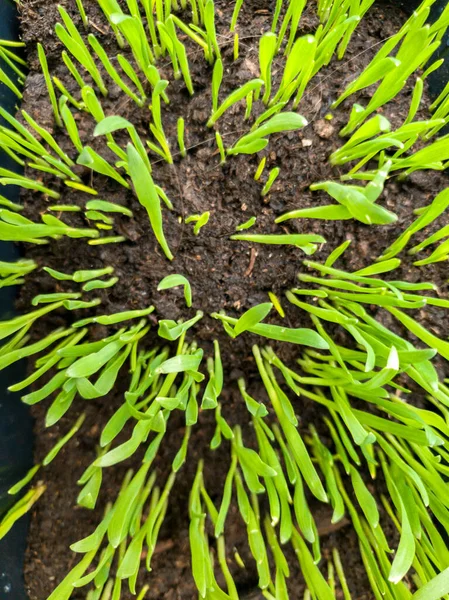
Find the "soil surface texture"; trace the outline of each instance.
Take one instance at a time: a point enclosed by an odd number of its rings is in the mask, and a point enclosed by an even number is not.
[[[325,119],[332,102],[373,57],[381,42],[397,31],[407,17],[397,8],[381,1],[375,3],[356,30],[343,61],[334,60],[311,81],[298,110],[310,123],[302,131],[272,136],[266,152],[267,161],[262,181],[253,180],[261,156],[232,156],[221,166],[213,130],[206,127],[211,105],[211,69],[198,49],[186,41],[195,95],[189,97],[182,80],[174,81],[171,67],[165,58],[158,64],[162,77],[168,79],[170,104],[163,106],[163,124],[174,154],[173,166],[152,155],[154,181],[164,189],[175,208],[163,211],[164,231],[175,258],[169,263],[156,242],[145,211],[131,191],[82,167],[76,167],[84,183],[100,191],[98,197],[131,208],[135,217],[115,216],[112,235],[124,235],[125,243],[94,247],[81,240],[62,239],[43,246],[25,246],[25,256],[62,272],[113,266],[119,282],[110,289],[91,292],[91,297],[100,297],[103,303],[84,316],[155,306],[154,320],[190,318],[200,309],[205,315],[191,333],[208,355],[216,338],[220,344],[225,371],[225,387],[222,397],[223,413],[231,426],[241,422],[246,444],[253,438],[248,413],[235,383],[244,374],[251,395],[265,400],[250,348],[257,340],[249,334],[232,341],[210,313],[221,310],[236,317],[255,304],[268,301],[269,290],[282,299],[286,290],[297,285],[297,274],[305,269],[303,251],[291,246],[270,246],[229,240],[238,225],[256,215],[257,221],[250,233],[319,233],[328,241],[313,257],[320,262],[345,239],[353,242],[337,265],[344,270],[357,270],[372,263],[414,219],[413,210],[429,203],[447,185],[444,175],[434,172],[415,173],[406,180],[388,180],[380,203],[398,214],[397,224],[372,228],[355,221],[294,220],[276,226],[275,219],[286,211],[329,202],[325,192],[310,192],[311,183],[337,178],[349,169],[331,167],[327,157],[343,143],[337,133],[346,122],[352,101],[367,102],[371,89],[360,93],[332,112],[332,120]],[[48,404],[34,406],[36,442],[35,459],[40,462],[58,438],[68,430],[79,412],[87,413],[84,427],[42,474],[48,490],[33,510],[25,574],[30,600],[44,600],[78,559],[68,546],[90,533],[101,518],[107,499],[114,499],[127,468],[138,465],[141,456],[103,471],[103,483],[97,508],[92,512],[76,506],[77,480],[93,459],[102,427],[122,402],[127,380],[125,372],[113,394],[96,401],[76,400],[69,414],[47,431],[43,423]],[[147,597],[156,600],[192,600],[198,598],[191,575],[188,535],[188,496],[199,458],[205,458],[205,485],[218,506],[229,463],[229,446],[225,442],[215,453],[208,449],[216,425],[213,413],[205,411],[192,433],[187,462],[176,481],[149,574],[142,572],[140,582],[151,584]],[[22,34],[27,45],[29,69],[22,108],[53,133],[60,146],[76,161],[77,153],[67,136],[56,128],[37,56],[36,41],[44,45],[50,69],[77,98],[77,87],[60,59],[62,48],[53,28],[59,17],[55,0],[21,0]],[[269,30],[275,1],[245,0],[239,17],[240,57],[233,62],[233,38],[228,29],[234,2],[217,0],[217,27],[224,63],[224,75],[220,98],[258,74],[258,40],[262,32]],[[359,553],[357,537],[347,519],[332,526],[330,509],[308,498],[319,528],[324,559],[339,547],[353,599],[369,600],[373,597]],[[236,505],[232,505],[225,525],[229,564],[242,600],[264,600],[257,586],[257,572],[246,542],[246,533]],[[141,110],[108,79],[109,96],[101,99],[105,115],[120,115],[132,122],[143,139],[148,137],[149,117],[148,104]],[[159,482],[164,483],[184,431],[184,415],[174,412],[155,463]],[[402,266],[391,275],[396,279],[433,281],[442,295],[447,293],[447,269],[444,263],[418,268],[404,252]],[[250,123],[244,121],[245,108],[241,102],[220,119],[217,126],[227,145],[244,133],[264,107],[255,102]],[[18,306],[25,311],[35,294],[75,290],[70,282],[57,282],[40,269],[37,275],[27,277]],[[120,50],[95,0],[83,0],[92,30],[112,57]],[[112,162],[114,158],[102,138],[93,138],[94,122],[86,113],[73,111],[82,140]],[[186,309],[181,287],[158,293],[158,282],[169,273],[181,273],[189,279],[193,294],[193,308]],[[384,109],[394,128],[407,117],[414,81],[410,81],[402,93]],[[320,430],[323,410],[304,398],[294,400],[304,433],[313,422]],[[42,195],[23,191],[24,215],[37,221],[50,204]],[[304,584],[293,550],[285,549],[291,569],[289,591],[291,600],[303,598]],[[436,335],[442,335],[442,311],[434,307],[415,311],[414,316]],[[311,326],[308,315],[282,301],[286,314],[285,321],[273,315],[271,322],[295,327]],[[34,335],[43,335],[75,316],[58,311],[34,326]],[[187,158],[177,156],[176,127],[179,116],[185,119]],[[312,32],[318,27],[312,1],[301,19],[300,34]],[[210,210],[210,219],[197,236],[184,217]],[[85,205],[87,194],[65,189],[59,203]],[[260,195],[269,170],[278,166],[281,173],[266,197]],[[299,349],[292,345],[273,346],[288,363],[293,365]],[[61,213],[63,221],[81,227],[90,226],[81,213]],[[73,0],[62,2],[82,32],[82,26]],[[405,333],[384,313],[372,314],[392,329]],[[384,529],[393,544],[397,536],[391,522],[383,516]],[[282,60],[278,57],[273,65],[274,87],[280,81]],[[62,192],[63,183],[46,175],[42,180],[51,188]],[[234,560],[233,547],[238,550],[247,568],[241,569]],[[127,137],[118,131],[114,139],[124,147]],[[91,334],[103,338],[106,330],[100,326]],[[74,600],[85,598],[85,589],[73,593]],[[429,118],[425,108],[417,117]],[[432,232],[426,230],[416,243]]]

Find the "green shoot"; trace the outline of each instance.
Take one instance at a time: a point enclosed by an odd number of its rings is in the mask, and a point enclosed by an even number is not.
[[[254,180],[257,181],[259,180],[264,170],[266,163],[267,158],[265,157],[263,157],[260,162],[257,168],[256,172],[254,176]]]
[[[226,161],[226,153],[221,135],[220,135],[219,131],[216,131],[215,134],[216,141],[220,156],[221,160],[221,164],[224,164]]]
[[[56,24],[55,29],[56,34],[61,41],[72,55],[88,72],[104,96],[107,96],[108,92],[100,73],[86,45],[76,27],[67,12],[61,5],[57,7],[64,23],[65,27],[59,23]]]
[[[184,138],[185,136],[185,123],[183,118],[181,117],[180,116],[177,122],[177,134],[178,144],[180,151],[181,156],[184,158],[186,155],[186,150]]]
[[[208,127],[212,127],[221,116],[234,104],[247,97],[249,93],[260,89],[264,82],[260,79],[255,79],[246,83],[240,88],[231,93],[223,102],[212,114],[207,124]]]
[[[263,101],[266,105],[269,100],[271,92],[271,67],[273,59],[275,55],[276,45],[277,39],[275,34],[268,32],[261,37],[259,43],[259,63],[261,78],[264,82],[265,91],[263,97]]]
[[[274,307],[281,317],[283,318],[285,317],[285,313],[283,309],[280,301],[278,297],[272,292],[268,292],[268,295]]]
[[[185,221],[186,224],[193,222],[195,223],[193,231],[194,235],[198,235],[202,227],[208,223],[210,216],[210,212],[206,211],[200,215],[192,215],[186,218]]]
[[[366,187],[344,185],[332,182],[313,184],[309,189],[316,190],[324,190],[338,202],[340,206],[327,205],[309,209],[302,209],[288,213],[276,219],[277,223],[294,218],[313,218],[337,220],[354,218],[365,224],[386,225],[394,222],[398,219],[395,214],[375,204],[382,192],[384,184],[392,165],[392,161],[387,161],[382,168],[378,171],[373,179]]]
[[[239,231],[245,230],[250,228],[254,225],[256,221],[256,217],[254,216],[252,217],[243,223],[237,226],[236,225],[236,230]]]
[[[131,218],[133,215],[132,211],[125,207],[118,204],[112,203],[108,201],[100,200],[91,200],[86,203],[86,209],[91,210],[97,210],[105,212],[116,213],[122,214]]]
[[[221,58],[219,58],[215,61],[214,65],[211,84],[212,106],[212,113],[216,112],[218,109],[219,96],[219,92],[223,76],[223,64]]]
[[[140,154],[132,144],[128,144],[127,151],[130,174],[138,200],[147,211],[154,234],[165,255],[170,261],[174,258],[169,248],[164,236],[162,224],[162,215],[159,197],[156,190],[154,182],[148,169]]]
[[[108,237],[102,237],[95,240],[91,240],[87,243],[90,245],[100,245],[116,243],[120,243],[126,241],[126,238],[123,236],[112,236]]]
[[[82,0],[76,0],[76,4],[83,23],[84,27],[88,28],[88,20],[84,6]]]
[[[58,127],[62,127],[62,123],[55,92],[49,71],[46,57],[45,52],[40,42],[37,46],[38,50],[38,55],[41,66],[44,76],[49,96],[51,102],[56,123]]]
[[[187,278],[181,275],[176,274],[167,276],[159,283],[157,290],[160,291],[168,289],[182,285],[184,288],[184,295],[187,307],[191,308],[192,304],[192,293],[190,284]]]
[[[7,511],[0,522],[0,539],[4,538],[18,519],[31,510],[32,507],[46,490],[46,485],[39,485],[35,488],[31,489]]]
[[[235,29],[240,11],[243,4],[243,0],[236,0],[232,16],[231,18],[230,31],[234,33]]]
[[[93,34],[89,34],[88,39],[91,46],[99,58],[108,74],[111,78],[122,90],[126,94],[140,107],[144,105],[145,95],[143,98],[139,98],[132,89],[128,86],[112,63],[106,52],[97,39]],[[138,88],[140,93],[143,91]]]
[[[264,197],[268,194],[272,186],[276,180],[280,172],[280,170],[278,167],[274,167],[269,173],[267,181],[264,186],[261,193],[261,196]]]
[[[314,234],[275,234],[271,235],[257,234],[236,234],[231,236],[230,240],[242,241],[265,244],[295,245],[308,255],[314,253],[317,249],[317,244],[322,244],[327,242],[322,236]]]
[[[0,288],[9,286],[22,284],[25,280],[24,277],[38,267],[37,265],[33,260],[23,259],[13,263],[11,262],[0,261]]]
[[[253,131],[243,136],[235,143],[233,147],[227,150],[228,155],[241,154],[252,154],[261,151],[267,146],[268,142],[267,137],[275,133],[298,130],[306,126],[307,122],[305,118],[296,113],[290,112],[286,112],[274,116],[262,124]]]

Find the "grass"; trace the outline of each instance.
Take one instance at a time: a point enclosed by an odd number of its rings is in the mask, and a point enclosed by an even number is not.
[[[416,170],[445,170],[449,161],[447,136],[434,137],[449,122],[448,85],[430,107],[432,119],[420,120],[426,78],[443,64],[431,58],[449,23],[449,8],[428,26],[430,0],[423,2],[400,30],[381,45],[372,60],[331,106],[347,108],[341,143],[328,157],[336,178],[312,184],[313,197],[336,202],[291,210],[257,233],[247,232],[261,216],[256,214],[227,233],[237,253],[243,244],[292,245],[310,257],[327,242],[312,223],[308,234],[299,219],[360,221],[361,227],[397,225],[403,232],[374,262],[355,272],[339,267],[352,251],[350,239],[333,249],[324,261],[298,260],[298,286],[284,291],[264,289],[267,300],[242,311],[204,313],[199,305],[189,318],[167,319],[152,306],[108,312],[108,291],[118,283],[123,270],[110,265],[62,272],[28,259],[0,263],[0,287],[18,285],[46,273],[46,288],[32,299],[28,313],[0,322],[1,370],[26,358],[33,364],[26,378],[9,387],[27,404],[45,403],[47,428],[71,416],[76,402],[106,398],[121,380],[124,396],[101,431],[95,457],[79,479],[78,505],[84,509],[105,508],[92,534],[70,546],[80,559],[50,595],[49,600],[68,599],[78,587],[89,600],[119,600],[125,586],[141,600],[152,587],[137,587],[138,574],[150,569],[176,480],[195,472],[186,513],[192,576],[200,598],[219,600],[240,598],[237,570],[250,560],[264,599],[288,600],[300,569],[305,585],[304,598],[323,600],[354,597],[338,549],[324,549],[316,518],[315,507],[328,504],[333,526],[349,521],[374,598],[393,600],[435,600],[449,595],[449,553],[443,533],[449,526],[447,497],[449,389],[437,370],[436,357],[449,360],[449,341],[418,317],[428,307],[447,310],[449,301],[420,271],[406,282],[395,276],[406,248],[418,267],[449,259],[448,225],[434,227],[449,205],[447,189],[430,199],[406,228],[383,203],[390,180],[402,181]],[[167,273],[156,286],[163,303],[181,287],[187,309],[192,309],[196,290],[186,273],[169,271],[177,245],[165,235],[166,212],[180,209],[164,190],[158,163],[163,160],[175,179],[179,155],[187,165],[196,159],[188,118],[170,103],[174,84],[195,96],[198,60],[210,66],[210,115],[204,119],[222,164],[232,165],[236,155],[256,155],[255,179],[266,202],[283,188],[280,166],[264,172],[273,137],[296,138],[309,122],[296,110],[331,60],[343,58],[356,28],[373,0],[318,0],[316,30],[304,36],[301,19],[307,3],[276,0],[269,29],[254,40],[259,72],[230,92],[226,77],[234,65],[222,47],[234,42],[234,62],[245,37],[240,16],[245,3],[237,1],[225,30],[214,0],[128,0],[126,6],[113,0],[96,0],[122,51],[112,53],[101,41],[89,15],[90,3],[75,0],[70,12],[61,6],[55,30],[69,80],[54,78],[43,45],[36,48],[54,119],[54,132],[23,110],[17,118],[1,109],[0,141],[5,152],[26,172],[0,169],[0,185],[16,185],[52,200],[38,223],[21,214],[22,207],[0,196],[0,239],[41,245],[69,237],[91,246],[128,242],[121,218],[134,219],[141,205],[147,216],[146,226],[167,261]],[[74,437],[83,435],[81,413],[44,458],[9,490],[16,502],[0,518],[0,538],[45,495],[41,480],[19,496]],[[251,340],[254,374],[239,377],[235,387],[224,370],[219,340],[203,347],[194,338],[212,316],[233,344],[236,338]],[[229,469],[220,489],[208,485],[208,453],[195,463],[192,450],[198,430],[208,415],[216,428],[208,445],[219,461],[229,451]],[[12,43],[0,41],[0,81],[21,99],[26,65]],[[403,123],[395,126],[382,114],[408,84],[411,93],[408,113]],[[214,214],[206,206],[201,214],[183,215],[197,239],[213,235]],[[230,519],[238,518],[246,534],[245,563],[236,549],[233,562],[226,540]],[[133,459],[115,496],[106,498],[102,471]],[[180,417],[184,426],[164,475],[154,464],[168,446],[167,430]],[[98,196],[105,183],[135,196],[135,210]],[[38,340],[32,326],[54,311],[68,323]],[[233,387],[247,413],[246,422],[232,422],[223,394]],[[148,131],[119,114],[125,104],[133,103],[145,117]],[[106,114],[103,103],[115,85],[121,91],[115,114]],[[301,412],[306,405],[319,407],[317,422],[309,423]],[[282,344],[295,344],[296,362],[283,359]],[[232,112],[241,115],[239,130],[230,133],[227,118]],[[355,95],[369,87],[369,99],[363,107]],[[309,327],[293,327],[297,314],[308,321]],[[298,563],[293,565],[284,550],[289,546]],[[167,111],[175,118],[175,131],[168,121]],[[90,121],[90,134],[79,124]]]

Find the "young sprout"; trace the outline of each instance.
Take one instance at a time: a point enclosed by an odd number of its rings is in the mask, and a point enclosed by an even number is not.
[[[70,110],[67,105],[67,97],[62,96],[59,102],[59,106],[60,114],[64,123],[67,132],[75,148],[77,149],[78,153],[83,153],[83,145],[81,141],[77,125],[75,120]]]
[[[288,28],[290,25],[290,30],[289,37],[285,51],[285,55],[289,55],[296,36],[298,26],[303,10],[306,4],[306,0],[299,0],[296,2],[289,2],[280,28],[276,50],[276,54],[278,52],[284,40]]]
[[[259,234],[235,234],[230,237],[231,240],[242,241],[265,244],[286,245],[295,245],[308,255],[314,253],[317,249],[317,244],[322,244],[327,242],[322,236],[314,234],[275,234],[271,235]]]
[[[254,180],[257,181],[259,180],[264,170],[266,164],[267,158],[266,156],[262,158],[256,170],[256,172],[254,176]]]
[[[145,97],[139,98],[125,82],[111,61],[103,47],[93,34],[89,34],[88,39],[89,43],[99,58],[108,74],[115,83],[119,86],[121,90],[131,98],[138,106],[142,107],[144,103]]]
[[[44,49],[39,42],[37,46],[38,50],[38,55],[40,63],[45,80],[49,96],[52,106],[56,123],[58,127],[62,127],[62,122],[54,89],[52,81],[50,75],[47,61]]]
[[[17,97],[17,98],[21,99],[23,98],[23,94],[22,92],[16,84],[0,66],[0,83],[1,83],[8,87]]]
[[[228,96],[219,107],[215,110],[207,123],[207,127],[212,127],[219,118],[233,105],[249,95],[248,94],[255,90],[259,90],[263,84],[263,80],[259,79],[255,79],[246,83],[240,88],[237,89]]]
[[[25,80],[26,74],[18,65],[22,67],[26,67],[27,63],[22,57],[17,54],[9,48],[19,48],[25,45],[21,42],[17,42],[17,46],[8,45],[8,42],[5,40],[0,40],[0,58],[7,64],[9,68],[13,70],[17,76],[20,84],[23,84]]]
[[[168,289],[182,285],[184,288],[184,295],[187,307],[191,308],[192,304],[192,293],[190,284],[187,278],[181,275],[176,274],[166,276],[158,285],[157,290],[160,291]]]
[[[90,53],[88,48],[83,39],[66,10],[60,4],[58,8],[60,15],[64,23],[65,27],[59,23],[56,24],[55,29],[56,34],[60,40],[77,61],[86,69],[104,96],[107,96],[108,92],[101,75]]]
[[[251,114],[253,103],[254,94],[252,91],[247,95],[246,100],[246,108],[245,113],[244,120],[249,120]]]
[[[281,317],[283,318],[285,317],[285,313],[282,307],[281,303],[279,299],[272,291],[268,292],[268,295],[274,307]]]
[[[112,236],[108,237],[103,237],[93,240],[91,240],[87,243],[90,245],[100,245],[116,243],[120,243],[126,241],[126,238],[123,236]]]
[[[37,264],[32,260],[26,259],[22,259],[15,262],[10,262],[0,261],[0,288],[9,286],[22,284],[25,281],[24,277],[38,267]]]
[[[200,215],[192,215],[188,217],[185,219],[185,223],[187,223],[194,222],[195,224],[193,231],[194,235],[198,235],[200,231],[201,228],[205,225],[206,225],[209,220],[210,216],[210,212],[206,211]]]
[[[174,259],[166,241],[162,225],[162,214],[159,197],[154,182],[148,169],[140,154],[132,144],[128,144],[127,151],[130,174],[138,200],[147,211],[154,234],[165,255],[170,260]]]
[[[130,185],[114,168],[110,166],[108,162],[89,146],[85,146],[77,159],[77,164],[79,164],[90,168],[91,170],[115,180],[124,187],[129,189]]]
[[[221,56],[216,33],[215,22],[215,6],[213,0],[206,0],[204,8],[204,23],[206,31],[210,60],[212,60],[213,52],[218,60]]]
[[[221,160],[221,164],[224,164],[226,161],[226,153],[221,135],[220,135],[219,131],[215,131],[215,136],[217,145],[220,155]]]
[[[254,225],[256,221],[256,217],[254,216],[253,216],[245,222],[237,226],[236,225],[236,230],[239,231],[245,230],[250,228]]]
[[[185,134],[185,123],[183,118],[179,116],[177,123],[177,138],[181,156],[184,157],[186,156],[186,150],[184,138]]]
[[[267,146],[268,142],[267,137],[275,133],[298,130],[306,126],[307,122],[305,118],[296,113],[290,112],[286,112],[274,116],[262,124],[253,131],[243,136],[235,143],[233,147],[227,150],[228,155],[239,154],[252,154],[261,151]]]
[[[46,490],[46,485],[40,484],[31,489],[7,511],[0,522],[0,539],[3,539],[13,526],[16,521],[31,510],[32,506],[37,502],[40,497]]]
[[[344,185],[333,182],[325,182],[311,185],[310,190],[324,190],[338,202],[341,206],[328,205],[307,209],[302,209],[285,214],[276,219],[277,224],[293,218],[312,218],[336,220],[345,220],[354,218],[363,223],[379,225],[389,224],[397,221],[397,215],[379,206],[375,203],[383,191],[384,184],[392,165],[392,161],[387,161],[375,175],[372,181],[365,187]]]
[[[122,214],[129,217],[134,216],[131,210],[125,207],[118,204],[107,201],[101,200],[91,200],[86,203],[86,209],[91,210],[97,210],[105,212],[116,213]]]
[[[212,109],[212,113],[216,112],[218,108],[219,96],[219,92],[223,76],[223,64],[221,58],[218,58],[214,64],[211,83]]]
[[[276,167],[270,170],[267,181],[264,186],[261,193],[261,196],[264,197],[268,194],[272,186],[276,180],[280,172],[280,168]]]
[[[239,54],[239,36],[236,32],[234,35],[233,42],[233,56],[234,62],[238,60]]]
[[[271,101],[272,106],[280,102],[288,102],[295,93],[294,109],[298,106],[300,100],[312,75],[315,64],[315,57],[317,50],[317,41],[315,37],[309,35],[300,38],[295,42],[286,62],[282,79],[278,90]]]
[[[263,102],[267,104],[269,100],[271,92],[271,70],[272,62],[274,58],[276,49],[276,44],[277,40],[276,35],[271,32],[267,32],[259,39],[259,65],[261,78],[264,82],[265,90],[263,98]]]
[[[231,19],[230,30],[230,32],[234,32],[236,27],[237,21],[241,8],[243,4],[243,0],[236,0],[233,12]]]
[[[83,23],[84,27],[88,28],[88,21],[85,9],[82,0],[76,0],[76,4]]]

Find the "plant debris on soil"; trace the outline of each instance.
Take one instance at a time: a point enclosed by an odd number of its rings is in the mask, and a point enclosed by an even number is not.
[[[90,247],[83,241],[64,238],[49,245],[25,246],[24,254],[38,263],[64,272],[113,266],[119,281],[113,288],[95,291],[103,302],[91,315],[155,306],[154,319],[179,319],[188,316],[181,288],[157,292],[158,283],[169,273],[181,273],[189,279],[193,293],[193,310],[203,310],[204,316],[192,333],[208,355],[215,339],[219,340],[226,376],[222,399],[223,411],[230,425],[240,423],[250,431],[246,409],[234,383],[243,374],[251,387],[256,371],[250,349],[255,340],[250,334],[231,340],[210,313],[221,309],[236,317],[255,304],[266,301],[271,290],[281,299],[285,290],[295,286],[305,255],[296,247],[257,245],[229,240],[236,227],[254,215],[258,218],[251,233],[320,233],[328,242],[314,255],[319,261],[347,238],[353,242],[339,264],[350,272],[372,263],[414,219],[413,210],[429,203],[445,186],[444,175],[429,171],[417,173],[402,181],[388,180],[381,202],[399,215],[398,221],[390,226],[368,227],[356,221],[320,221],[301,219],[275,226],[275,218],[290,210],[327,202],[325,192],[310,192],[311,183],[337,178],[344,171],[331,167],[327,157],[342,144],[338,133],[347,119],[352,98],[334,111],[332,120],[325,119],[332,102],[371,59],[381,42],[398,30],[405,19],[404,13],[390,3],[376,2],[357,28],[343,62],[334,60],[313,79],[298,109],[310,124],[300,131],[272,137],[265,171],[278,166],[281,173],[266,198],[261,197],[262,182],[254,180],[258,156],[235,156],[220,166],[213,131],[205,126],[210,113],[210,68],[196,48],[189,57],[195,94],[190,99],[181,81],[172,81],[169,65],[158,64],[162,76],[170,80],[170,104],[163,109],[164,128],[175,149],[177,117],[185,118],[187,158],[174,157],[174,165],[153,159],[155,182],[163,187],[175,208],[164,212],[164,231],[175,258],[171,263],[164,257],[149,226],[146,212],[131,192],[100,176],[79,167],[78,174],[100,192],[98,197],[131,208],[135,217],[116,216],[113,234],[127,237],[124,243]],[[94,458],[100,430],[121,403],[126,381],[120,383],[108,397],[88,402],[78,398],[71,413],[47,431],[44,426],[45,407],[38,404],[32,409],[36,422],[35,461],[40,461],[64,431],[68,430],[76,412],[87,412],[82,434],[68,444],[45,472],[46,496],[33,510],[25,571],[29,600],[44,600],[78,559],[68,546],[91,532],[101,517],[107,500],[115,497],[125,471],[123,464],[103,471],[103,483],[97,508],[91,512],[75,504],[79,490],[76,481]],[[213,415],[205,412],[192,432],[188,460],[171,494],[168,511],[159,538],[150,574],[144,576],[150,587],[147,598],[162,600],[192,600],[198,596],[190,572],[187,508],[188,496],[198,459],[205,457],[205,480],[213,498],[220,498],[228,466],[228,450],[221,447],[212,453],[208,448],[215,426]],[[52,133],[67,154],[75,156],[67,137],[54,128],[53,115],[35,49],[37,40],[44,44],[51,72],[71,88],[53,29],[58,15],[54,0],[21,0],[22,37],[27,44],[29,69],[22,108]],[[233,39],[227,29],[234,3],[216,1],[219,38],[224,62],[223,96],[258,74],[257,39],[270,26],[274,2],[245,0],[239,18],[240,58],[233,62]],[[331,526],[331,509],[309,499],[320,533],[324,558],[334,546],[342,549],[342,560],[353,598],[360,600],[373,598],[359,553],[357,537],[346,519]],[[236,546],[247,567],[242,570],[233,559],[229,565],[242,600],[264,598],[257,586],[257,573],[246,544],[246,533],[235,505],[228,515],[226,539],[230,558]],[[148,108],[139,109],[112,84],[109,96],[101,100],[106,115],[118,114],[132,122],[143,136],[148,129]],[[184,430],[183,414],[173,416],[154,466],[163,477],[167,476]],[[418,269],[404,252],[403,262],[394,279],[433,281],[444,292],[448,286],[445,262]],[[26,279],[18,305],[23,309],[36,294],[70,290],[70,282],[57,282],[41,270],[38,277]],[[90,22],[103,46],[112,54],[117,54],[116,41],[95,1],[83,0]],[[384,115],[396,126],[407,116],[413,81],[386,107]],[[89,144],[108,159],[104,138],[93,138],[94,122],[81,111],[75,115],[83,144]],[[220,131],[227,142],[241,136],[244,109],[239,103],[220,122]],[[292,551],[287,551],[291,572],[288,582],[291,600],[302,598],[305,584]],[[321,407],[300,397],[295,406],[303,428],[320,421]],[[43,196],[23,190],[24,216],[33,217],[48,210]],[[441,335],[441,308],[425,307],[415,317],[431,331]],[[66,322],[68,312],[52,314],[33,328],[38,336]],[[210,220],[197,237],[184,217],[210,210]],[[310,326],[308,315],[285,305],[288,326]],[[313,31],[317,25],[314,8],[307,8],[302,18],[300,35]],[[84,206],[85,194],[65,189],[60,202]],[[278,348],[283,359],[293,364],[298,348],[284,343]],[[77,226],[88,226],[82,214],[64,213],[64,221]],[[78,26],[76,3],[63,3]],[[383,529],[392,541],[397,534],[389,521]],[[251,390],[264,398],[259,382]],[[369,89],[357,96],[363,104]],[[98,325],[98,338],[105,336],[103,327]],[[273,77],[280,79],[274,61]],[[85,597],[75,591],[74,600]],[[424,109],[420,117],[429,118]]]

